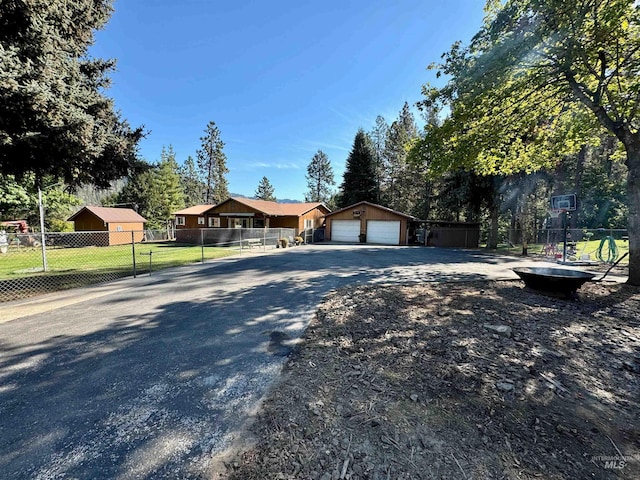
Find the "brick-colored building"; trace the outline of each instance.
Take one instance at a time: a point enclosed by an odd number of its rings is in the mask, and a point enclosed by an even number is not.
[[[145,219],[132,209],[90,206],[85,206],[77,212],[67,219],[74,222],[74,230],[77,232],[106,232],[105,234],[95,236],[96,240],[93,243],[100,245],[113,245],[128,244],[132,242],[132,231],[134,241],[139,242],[143,240]]]

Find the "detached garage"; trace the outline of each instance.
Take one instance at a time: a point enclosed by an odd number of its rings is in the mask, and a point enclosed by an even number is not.
[[[367,202],[361,202],[325,215],[326,220],[325,239],[338,242],[382,244],[387,245],[407,245],[407,235],[408,221],[413,220],[412,216],[378,205]]]

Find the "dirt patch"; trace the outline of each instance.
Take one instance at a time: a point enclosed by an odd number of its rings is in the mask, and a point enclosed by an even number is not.
[[[382,287],[361,286],[343,289],[327,297],[306,333],[303,345],[289,357],[282,380],[273,388],[251,430],[258,443],[235,458],[220,478],[249,480],[258,479],[517,479],[640,478],[640,290],[624,285],[590,283],[581,288],[578,299],[566,300],[545,296],[523,289],[520,282],[476,282],[472,283]]]

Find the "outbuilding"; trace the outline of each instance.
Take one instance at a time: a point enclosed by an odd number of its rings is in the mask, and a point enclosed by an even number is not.
[[[335,211],[326,215],[325,239],[338,242],[382,244],[389,245],[408,245],[408,225],[410,221],[415,220],[413,216],[387,208],[383,206],[364,201]]]
[[[130,244],[132,240],[139,243],[143,240],[145,219],[132,209],[90,206],[85,206],[67,219],[74,222],[74,231],[79,232],[92,232],[92,235],[83,240],[77,240],[84,245],[101,245],[99,246]]]
[[[426,242],[427,246],[454,248],[478,248],[480,236],[480,223],[476,222],[466,222],[444,221],[432,220],[428,222],[428,232]]]

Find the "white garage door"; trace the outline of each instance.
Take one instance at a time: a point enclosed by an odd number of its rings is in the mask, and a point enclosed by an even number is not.
[[[360,226],[360,220],[333,220],[331,223],[331,241],[354,242],[359,242]]]
[[[369,220],[367,223],[367,243],[372,243],[394,245],[398,245],[400,242],[400,221],[391,221]]]

